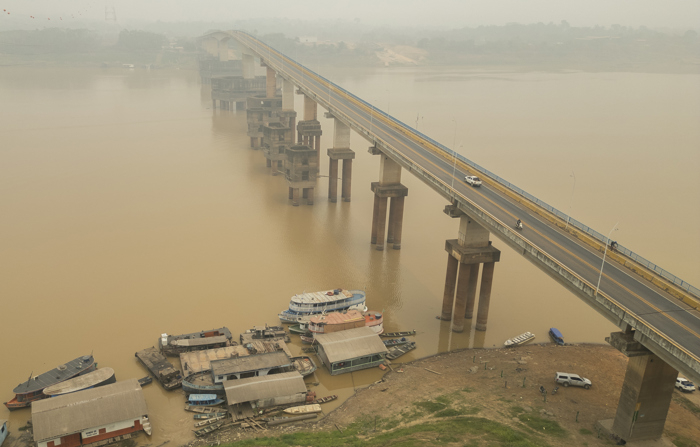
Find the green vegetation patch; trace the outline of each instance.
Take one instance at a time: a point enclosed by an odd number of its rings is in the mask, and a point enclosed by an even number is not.
[[[674,392],[673,401],[677,403],[687,410],[696,415],[700,414],[700,408],[692,402],[686,398]]]
[[[520,414],[518,417],[520,421],[533,430],[537,432],[551,436],[562,437],[566,437],[566,432],[556,421],[552,421],[531,413],[532,414]]]
[[[412,404],[421,409],[430,413],[434,413],[444,409],[448,406],[445,404],[440,402],[426,401],[416,402]]]
[[[678,447],[697,447],[698,443],[692,439],[684,437],[685,436],[676,435],[672,435],[672,444]]]
[[[580,434],[585,435],[592,435],[593,433],[593,432],[585,428],[581,428],[579,431]]]

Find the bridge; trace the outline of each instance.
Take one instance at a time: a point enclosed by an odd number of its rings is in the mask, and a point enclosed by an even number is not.
[[[486,330],[493,272],[501,254],[490,239],[490,234],[506,243],[621,329],[606,340],[630,358],[615,419],[603,427],[627,440],[660,438],[678,372],[700,384],[700,291],[623,247],[610,248],[609,237],[590,229],[406,125],[243,31],[215,32],[200,38],[201,47],[214,57],[227,62],[229,46],[241,53],[242,76],[229,80],[239,86],[228,88],[226,99],[219,99],[222,108],[247,107],[251,146],[262,148],[273,175],[282,172],[288,181],[291,204],[312,203],[320,159],[321,126],[316,118],[318,104],[334,122],[333,148],[329,150],[329,201],[337,201],[338,160],[343,160],[342,199],[350,201],[353,152],[350,148],[350,129],[370,142],[369,152],[379,157],[380,179],[370,186],[375,195],[371,240],[379,251],[391,244],[395,250],[401,248],[403,210],[408,191],[400,182],[403,170],[415,176],[449,202],[444,213],[461,220],[457,239],[446,240],[447,264],[441,319],[452,320],[452,330],[460,333],[474,316],[477,287],[479,291],[475,330]],[[293,93],[304,96],[303,118],[296,126]],[[478,175],[484,182],[478,189],[462,182],[465,175]],[[268,73],[256,81],[254,62],[257,57]],[[517,231],[512,225],[520,217],[527,226]],[[278,80],[282,85],[281,99],[277,93]],[[476,283],[481,268],[481,285]],[[213,90],[219,81],[211,79]]]

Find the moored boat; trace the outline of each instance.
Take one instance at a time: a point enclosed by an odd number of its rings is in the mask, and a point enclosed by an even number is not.
[[[313,333],[306,333],[308,334],[301,335],[300,338],[303,344],[312,344],[314,341]]]
[[[322,398],[317,399],[312,402],[315,404],[320,404],[329,402],[335,400],[339,396],[335,395],[329,395],[331,396],[326,396]]]
[[[347,311],[324,313],[320,315],[311,316],[308,326],[310,332],[317,334],[326,334],[365,326],[365,317],[359,310],[347,310]]]
[[[146,376],[138,380],[139,385],[143,387],[144,386],[150,384],[152,381],[153,380],[151,376]]]
[[[409,341],[407,338],[403,337],[399,339],[393,339],[383,340],[384,345],[388,347],[402,345],[408,343]]]
[[[246,330],[244,333],[240,334],[240,342],[244,345],[255,340],[266,340],[281,339],[287,342],[291,341],[289,335],[282,326],[268,326],[266,323],[265,326],[256,326],[251,329]]]
[[[410,331],[404,331],[396,332],[382,333],[381,336],[384,337],[394,338],[399,337],[411,336],[416,334],[416,330],[412,330]]]
[[[306,405],[291,407],[284,410],[283,409],[284,413],[291,414],[296,414],[300,415],[302,414],[317,413],[322,411],[322,410],[319,404],[309,404],[311,405]]]
[[[337,311],[348,310],[355,310],[366,311],[365,303],[366,299],[365,293],[360,290],[333,289],[331,290],[316,292],[307,292],[293,296],[290,301],[289,308],[279,314],[280,321],[288,323],[295,324],[300,316],[307,316]]]
[[[226,412],[226,410],[221,409],[223,408],[211,407],[201,406],[186,404],[185,406],[185,410],[187,411],[204,414],[214,413],[221,412]]]
[[[98,387],[116,382],[115,373],[113,368],[105,367],[73,378],[48,387],[43,390],[44,394],[49,397],[53,397],[95,387]]]
[[[207,420],[215,418],[221,416],[225,416],[227,415],[227,411],[218,411],[220,412],[205,414],[196,414],[192,417],[196,420]]]
[[[7,420],[0,420],[0,446],[2,445],[8,434],[9,433],[7,427]]]
[[[535,338],[534,334],[530,332],[526,332],[510,339],[506,340],[504,344],[506,347],[510,347],[520,345],[530,341]]]
[[[561,333],[557,328],[552,327],[549,331],[549,335],[553,342],[559,345],[564,345],[563,335]]]
[[[383,325],[383,314],[379,312],[374,311],[370,311],[365,313],[365,326],[371,327],[378,335],[382,334],[384,330]]]
[[[191,374],[184,378],[182,382],[182,388],[186,393],[203,394],[212,394],[223,395],[225,392],[223,384],[214,383],[210,370],[206,370],[198,373]]]
[[[289,332],[294,334],[301,335],[305,334],[309,332],[308,325],[309,324],[303,324],[299,323],[288,327],[289,331]]]
[[[204,436],[222,427],[224,423],[224,421],[220,421],[216,423],[197,430],[194,430],[195,435],[199,437]]]
[[[403,345],[397,346],[390,349],[386,356],[387,359],[393,360],[399,357],[416,348],[416,342],[410,342]]]
[[[15,397],[9,401],[4,403],[9,410],[29,407],[33,401],[39,400],[48,397],[42,392],[45,388],[75,377],[95,370],[96,364],[92,355],[85,355],[70,361],[38,376],[31,375],[27,381],[20,384],[13,390]]]
[[[291,359],[293,362],[294,368],[304,377],[312,374],[316,371],[317,367],[315,363],[310,357],[306,356],[292,357]]]
[[[212,407],[220,405],[224,403],[224,400],[220,398],[215,394],[191,394],[188,399],[188,404],[194,406],[208,407]]]
[[[162,353],[169,356],[177,356],[181,353],[185,352],[223,347],[231,345],[232,335],[228,328],[223,327],[221,328],[187,334],[175,335],[162,334],[158,341],[158,346]]]
[[[181,386],[182,382],[182,374],[171,365],[165,356],[154,347],[152,347],[136,352],[135,355],[144,366],[150,371],[166,390],[172,390]]]
[[[213,424],[217,422],[222,421],[225,417],[225,415],[219,415],[221,416],[217,416],[197,422],[193,425],[196,427],[201,427]]]

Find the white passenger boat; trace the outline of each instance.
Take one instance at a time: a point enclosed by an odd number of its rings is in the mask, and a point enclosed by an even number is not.
[[[365,313],[368,309],[365,305],[366,297],[364,291],[356,290],[335,289],[326,291],[314,292],[307,292],[293,296],[290,301],[289,308],[280,313],[279,317],[282,322],[294,324],[298,322],[299,317],[345,310],[358,310]]]
[[[525,333],[509,339],[505,341],[504,345],[507,347],[517,346],[525,343],[535,338],[534,334],[530,332],[525,332]]]

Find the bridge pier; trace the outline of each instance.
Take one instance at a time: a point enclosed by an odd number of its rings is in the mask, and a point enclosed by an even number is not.
[[[318,166],[316,163],[317,158],[315,150],[305,145],[293,145],[286,150],[286,156],[284,163],[285,177],[289,187],[290,198],[293,206],[299,206],[299,190],[302,189],[302,198],[307,199],[307,205],[313,205],[314,189],[318,174]]]
[[[374,146],[369,148],[369,152],[374,155],[380,155],[380,182],[371,182],[371,189],[375,194],[371,238],[371,243],[376,245],[376,250],[380,251],[384,250],[385,240],[385,230],[387,234],[386,243],[393,243],[393,249],[397,250],[401,248],[404,199],[408,194],[408,188],[401,184],[401,167]],[[387,232],[387,201],[391,198],[389,214],[388,230]]]
[[[334,119],[334,131],[333,148],[328,149],[327,153],[329,157],[329,186],[328,193],[329,201],[333,203],[337,202],[338,162],[338,160],[343,160],[342,187],[341,197],[345,202],[350,202],[350,195],[352,168],[352,161],[355,157],[355,153],[349,148],[350,144],[350,128],[341,121],[333,116],[330,112],[326,112],[325,117]]]
[[[253,55],[244,51],[242,54],[242,73],[244,79],[253,79],[255,76],[255,64]]]
[[[635,441],[661,439],[675,384],[678,373],[675,369],[647,349],[634,338],[634,333],[631,329],[626,332],[616,332],[606,339],[611,345],[619,350],[628,357],[628,364],[614,420],[598,421],[597,425],[604,431],[613,433],[628,442]]]
[[[460,217],[459,239],[453,240],[447,240],[445,248],[448,253],[448,260],[442,308],[440,319],[447,321],[453,319],[452,332],[462,332],[465,327],[465,320],[473,319],[474,305],[476,301],[476,292],[480,265],[483,264],[476,323],[475,328],[479,331],[485,331],[487,327],[492,282],[495,265],[500,259],[500,251],[491,245],[488,231],[452,205],[447,205],[444,212],[453,218]]]

